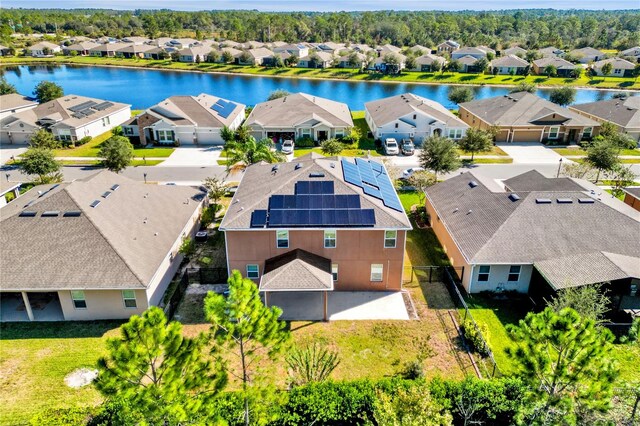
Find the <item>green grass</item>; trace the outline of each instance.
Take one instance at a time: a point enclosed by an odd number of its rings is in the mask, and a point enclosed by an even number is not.
[[[491,150],[486,152],[482,152],[476,153],[475,154],[474,158],[480,156],[492,155],[493,156],[508,156],[508,154],[501,149],[501,148],[497,146],[493,146]],[[464,156],[468,156],[472,155],[470,152],[464,151],[460,149],[456,149],[459,155]]]
[[[587,155],[586,151],[580,148],[553,148],[553,150],[560,155],[565,156],[585,156]],[[623,156],[640,156],[640,149],[622,149],[619,154]]]
[[[283,68],[278,69],[249,66],[241,66],[233,64],[216,64],[208,63],[194,64],[175,62],[168,60],[154,60],[92,57],[71,57],[58,56],[50,58],[12,57],[0,59],[0,65],[46,63],[121,66],[193,71],[200,72],[221,72],[241,74],[301,78],[350,80],[371,81],[456,84],[495,85],[516,85],[523,82],[533,83],[543,86],[577,86],[597,88],[640,89],[640,81],[636,81],[632,78],[620,77],[595,78],[591,79],[585,76],[578,79],[556,77],[551,79],[544,76],[496,76],[483,74],[404,72],[399,75],[385,75],[377,73],[359,73],[358,70],[333,68],[325,69]]]
[[[375,156],[379,156],[381,155],[374,150],[369,151],[357,148],[353,149],[349,148],[341,151],[339,155],[349,157],[362,157],[368,155]],[[328,156],[321,152],[320,146],[313,148],[303,148],[294,150],[294,159],[308,154],[312,152],[325,156]]]
[[[66,148],[54,150],[57,157],[98,157],[98,153],[100,149],[101,144],[113,135],[111,131],[108,131],[92,139],[92,140],[85,144],[75,148]],[[164,158],[169,157],[173,152],[175,148],[167,147],[150,147],[146,148],[138,147],[139,148],[134,147],[134,156],[152,158],[150,157]]]
[[[624,193],[622,193],[618,195],[615,197],[622,201],[624,201],[624,197],[625,197]],[[604,189],[604,191],[612,195],[613,195],[613,191],[610,189]]]
[[[102,160],[86,160],[80,159],[78,160],[61,160],[60,163],[64,166],[94,166],[98,167],[102,166]],[[131,162],[130,166],[136,167],[141,166],[154,166],[160,164],[165,160],[143,160],[135,159]]]
[[[477,157],[472,161],[469,159],[462,159],[462,164],[508,164],[513,163],[513,159],[511,157],[503,158],[481,158]]]

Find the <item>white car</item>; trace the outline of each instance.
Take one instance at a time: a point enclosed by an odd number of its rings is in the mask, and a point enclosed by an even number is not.
[[[284,140],[282,144],[281,151],[285,154],[292,154],[294,150],[294,142],[291,140]]]
[[[384,151],[386,155],[398,155],[400,152],[399,146],[395,138],[387,138],[384,142]]]
[[[410,168],[402,171],[402,179],[409,179],[413,174],[417,172],[424,171],[424,168],[420,167],[413,167],[415,168]]]

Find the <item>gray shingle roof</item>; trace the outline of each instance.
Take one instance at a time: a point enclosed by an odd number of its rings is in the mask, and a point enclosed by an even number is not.
[[[556,69],[561,70],[565,69],[568,70],[572,70],[576,68],[576,65],[557,56],[547,56],[533,61],[534,65],[542,69],[549,65],[553,65]]]
[[[525,67],[529,65],[527,61],[517,56],[512,54],[512,55],[503,56],[498,58],[491,61],[491,67]]]
[[[153,115],[166,121],[174,123],[178,125],[195,125],[199,127],[220,128],[224,126],[229,126],[242,112],[244,105],[239,103],[235,103],[235,108],[225,117],[211,107],[219,101],[231,102],[230,101],[208,94],[202,93],[197,96],[185,96],[180,95],[170,97],[151,107],[146,111]]]
[[[37,101],[31,99],[25,96],[15,93],[11,93],[13,94],[0,95],[0,112],[9,111],[18,108],[23,108],[29,106],[34,106],[38,104]]]
[[[149,285],[162,262],[170,255],[170,250],[201,203],[192,199],[199,191],[189,187],[146,185],[107,171],[102,171],[86,179],[60,185],[47,192],[53,186],[37,186],[0,210],[0,246],[4,249],[0,260],[0,276],[3,289],[19,290],[34,289],[81,289],[144,288]],[[20,217],[21,210],[38,212],[35,217]],[[42,217],[43,211],[60,211],[56,217]],[[64,217],[63,212],[80,211],[80,217]],[[90,206],[95,200],[101,201],[95,208]],[[116,190],[110,190],[114,184],[120,185]],[[101,195],[108,191],[112,192],[105,198]]]
[[[640,96],[634,96],[624,99],[613,99],[574,105],[569,108],[578,110],[611,122],[619,125],[623,127],[640,128]]]
[[[471,101],[459,105],[488,123],[504,126],[529,126],[533,124],[538,124],[539,120],[549,115],[556,114],[567,119],[561,122],[566,126],[600,126],[597,122],[565,108],[527,92],[519,92],[506,95]]]
[[[382,201],[372,196],[364,194],[360,188],[345,182],[340,164],[340,160],[335,157],[329,158],[311,154],[296,159],[292,162],[279,163],[277,173],[272,172],[273,164],[260,163],[252,165],[245,170],[241,183],[219,228],[225,230],[251,229],[251,215],[254,210],[267,210],[270,196],[275,194],[292,195],[295,191],[295,183],[300,180],[310,180],[309,174],[315,172],[325,173],[325,178],[311,178],[333,181],[335,194],[359,194],[362,209],[374,209],[376,223],[374,228],[383,229],[408,229],[412,227],[405,213],[394,210],[385,206]]]
[[[516,192],[547,191],[584,191],[583,187],[569,178],[564,177],[560,178],[548,178],[544,176],[539,172],[534,169],[513,177],[504,181],[504,185],[510,190]]]
[[[407,92],[406,94],[398,95],[365,103],[365,108],[369,113],[373,121],[378,127],[382,126],[409,114],[420,111],[444,123],[449,127],[465,128],[470,127],[465,123],[440,104],[436,102]]]
[[[637,198],[640,199],[640,187],[634,187],[630,188],[625,188],[624,191]]]
[[[281,291],[297,290],[302,291],[327,290],[333,290],[333,280],[331,266],[331,260],[314,254],[301,249],[296,249],[289,252],[266,260],[264,273],[260,281],[260,290]]]

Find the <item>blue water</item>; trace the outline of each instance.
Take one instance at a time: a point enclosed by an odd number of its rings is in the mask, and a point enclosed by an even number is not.
[[[28,66],[8,67],[3,70],[7,80],[17,88],[20,93],[30,95],[37,84],[43,80],[53,81],[62,86],[65,93],[88,96],[131,104],[134,109],[144,109],[172,95],[197,95],[203,92],[249,105],[263,102],[273,90],[284,89],[290,92],[303,92],[347,103],[352,110],[363,110],[365,102],[402,93],[410,92],[438,102],[451,109],[457,107],[447,99],[449,86],[405,83],[393,83],[277,78],[258,76],[211,74],[196,72],[185,72],[63,65],[59,66]],[[577,89],[576,104],[607,99],[615,92],[603,90]],[[508,93],[509,89],[495,86],[474,87],[476,99],[498,96]],[[539,89],[537,95],[548,97],[549,89]]]

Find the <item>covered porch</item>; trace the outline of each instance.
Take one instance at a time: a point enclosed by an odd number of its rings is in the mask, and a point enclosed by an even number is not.
[[[64,321],[64,316],[57,292],[2,292],[0,295],[0,321],[5,322],[38,321]]]

